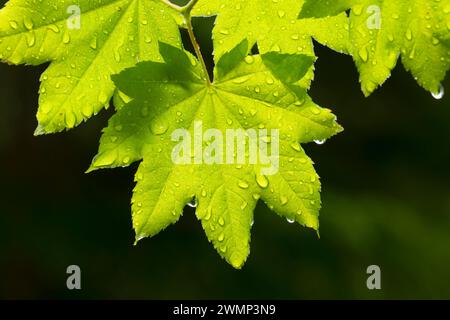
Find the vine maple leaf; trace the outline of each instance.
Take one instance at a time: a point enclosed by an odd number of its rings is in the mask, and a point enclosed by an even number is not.
[[[261,53],[272,51],[283,53],[294,53],[313,54],[312,38],[339,52],[347,52],[348,44],[348,22],[347,17],[344,13],[334,17],[326,17],[322,19],[311,19],[297,20],[298,15],[303,5],[304,0],[235,0],[231,1],[209,0],[200,0],[193,11],[193,15],[202,16],[218,15],[213,32],[214,47],[216,62],[226,52],[240,43],[243,39],[247,39],[250,45],[257,43]]]
[[[201,221],[207,236],[222,257],[236,268],[241,268],[249,253],[250,231],[253,219],[253,211],[259,198],[280,215],[317,230],[320,204],[320,182],[311,162],[299,144],[329,138],[342,130],[329,110],[318,107],[296,83],[304,76],[314,60],[311,56],[270,53],[264,55],[246,56],[249,50],[248,41],[244,41],[233,50],[223,55],[216,65],[214,82],[209,84],[197,60],[183,51],[165,44],[159,45],[165,63],[144,62],[113,77],[115,85],[132,100],[115,114],[104,131],[98,156],[94,159],[91,170],[128,165],[143,158],[136,175],[136,185],[132,198],[133,223],[137,240],[155,235],[179,219],[185,205],[195,198],[198,204],[196,214]],[[215,148],[220,144],[215,135],[187,147],[187,159],[193,159],[191,163],[175,163],[172,155],[179,142],[173,135],[178,128],[184,128],[193,141],[198,138],[198,130],[211,130],[224,138],[228,129],[243,130],[267,130],[261,138],[270,146],[276,143],[269,131],[279,129],[279,154],[270,158],[270,166],[279,163],[279,170],[273,174],[263,173],[264,163],[251,161],[251,152],[232,152],[226,163],[195,161],[202,158],[203,150],[214,149],[214,159],[224,160],[225,154]],[[288,68],[294,62],[298,68]]]
[[[140,61],[160,59],[157,41],[162,40],[175,46],[181,46],[178,27],[173,18],[174,14],[171,9],[159,1],[153,0],[80,0],[76,1],[68,0],[58,1],[10,0],[0,12],[0,59],[11,64],[23,64],[36,65],[51,62],[49,67],[42,75],[40,93],[38,116],[39,125],[36,133],[40,134],[61,131],[67,128],[72,128],[107,106],[115,88],[110,76],[136,64]]]
[[[440,85],[450,67],[450,44],[449,40],[450,26],[450,1],[409,0],[338,0],[334,1],[318,0],[307,0],[304,10],[300,16],[308,18],[329,16],[347,9],[351,7],[350,24],[350,49],[359,71],[363,92],[368,96],[388,79],[400,56],[406,69],[410,71],[419,84],[427,90],[437,94],[440,90]]]

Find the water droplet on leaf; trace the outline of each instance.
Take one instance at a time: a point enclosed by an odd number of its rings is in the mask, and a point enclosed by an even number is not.
[[[436,93],[432,93],[433,98],[437,100],[439,100],[443,98],[445,94],[445,90],[443,86],[444,85],[441,85],[438,92]]]
[[[192,208],[196,208],[198,204],[197,205],[197,201],[196,198],[193,198],[188,204],[188,206]]]

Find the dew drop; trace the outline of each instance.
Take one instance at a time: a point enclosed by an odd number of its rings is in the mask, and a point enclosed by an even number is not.
[[[305,99],[303,98],[300,100],[298,100],[294,102],[294,104],[295,106],[300,107],[304,105],[305,103]]]
[[[245,58],[245,62],[248,64],[253,64],[254,62],[254,58],[252,56],[248,56]]]
[[[49,29],[55,33],[59,33],[60,30],[59,29],[57,25],[53,24],[51,25],[49,25],[48,28]]]
[[[28,47],[32,47],[34,46],[36,42],[36,38],[34,32],[32,32],[27,35],[27,43]]]
[[[300,144],[296,142],[295,142],[291,144],[291,148],[295,150],[296,151],[300,152],[301,150]]]
[[[198,204],[196,198],[193,198],[187,205],[192,208],[196,208]]]
[[[91,104],[88,103],[86,104],[82,107],[82,112],[83,116],[87,118],[92,116],[93,112],[93,108]]]
[[[249,188],[249,186],[247,182],[241,180],[240,182],[239,180],[238,186],[243,189],[245,189]]]
[[[233,83],[238,84],[242,84],[248,81],[251,78],[248,76],[243,76],[245,77],[240,77],[233,80]],[[246,62],[250,64],[253,62]]]
[[[70,37],[69,33],[66,32],[63,36],[63,43],[65,44],[69,44],[70,42]]]
[[[98,49],[97,48],[97,38],[93,38],[90,43],[90,47],[94,50]]]
[[[444,96],[445,95],[445,91],[443,85],[441,85],[438,92],[436,93],[432,93],[432,97],[437,100],[441,100]]]
[[[120,62],[121,60],[121,56],[119,52],[115,51],[114,53],[114,57],[116,61],[116,62]]]
[[[9,24],[11,28],[15,30],[16,29],[18,28],[18,23],[16,21],[12,20],[8,22],[10,23]]]
[[[258,175],[260,174],[256,175],[256,181],[259,186],[264,189],[265,188],[267,188],[269,184],[269,182],[266,176],[262,175]]]
[[[208,207],[206,216],[204,218],[205,221],[209,221],[211,217],[212,213],[212,208],[210,207]]]
[[[361,48],[358,53],[359,55],[359,56],[363,62],[367,62],[368,60],[368,53],[366,48],[364,47],[365,48]]]
[[[281,48],[276,44],[272,46],[271,51],[276,52],[281,52]]]
[[[168,126],[166,122],[158,120],[153,121],[151,125],[151,129],[152,133],[156,135],[161,135],[168,131]]]
[[[314,140],[314,142],[318,145],[322,145],[327,141],[325,140]]]
[[[266,82],[269,86],[270,85],[274,84],[274,80],[270,77],[266,78]]]
[[[27,30],[32,30],[34,25],[32,20],[28,17],[25,17],[24,20],[24,25]]]
[[[407,40],[411,41],[413,37],[412,35],[412,31],[409,29],[407,30],[405,35]]]
[[[76,122],[76,120],[75,115],[69,112],[65,116],[65,123],[68,128],[73,128],[75,126]]]

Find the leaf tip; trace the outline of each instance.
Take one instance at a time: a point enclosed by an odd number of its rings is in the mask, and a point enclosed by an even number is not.
[[[244,262],[231,262],[232,267],[237,270],[241,270],[244,264]]]
[[[335,126],[336,130],[334,131],[336,131],[336,135],[341,133],[345,131],[345,128],[339,124],[340,123],[335,122]]]
[[[241,270],[243,267],[247,259],[239,256],[233,255],[235,256],[232,256],[228,259],[227,260],[230,265],[235,269],[237,270]]]
[[[377,88],[381,86],[382,85],[371,81],[361,81],[361,89],[363,93],[365,98],[368,98]]]
[[[90,173],[101,169],[114,168],[118,166],[116,153],[112,152],[101,152],[94,157],[90,166],[85,173]],[[126,164],[129,164],[128,160]],[[125,162],[123,166],[126,166]]]
[[[89,174],[93,172],[98,170],[99,169],[95,167],[91,164],[88,169],[83,173],[88,174]]]
[[[38,124],[38,125],[34,132],[34,136],[41,136],[49,134],[45,129],[45,127],[40,124]]]
[[[136,232],[134,244],[132,245],[137,246],[139,242],[143,239],[147,237],[148,236],[141,232]]]

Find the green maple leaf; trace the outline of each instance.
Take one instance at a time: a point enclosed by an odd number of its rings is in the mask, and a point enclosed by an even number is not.
[[[450,1],[410,0],[337,0],[333,1],[319,0],[309,0],[305,6],[307,10],[300,15],[307,17],[322,17],[332,15],[348,8],[352,7],[350,18],[350,49],[359,71],[363,92],[368,95],[385,82],[390,75],[400,55],[406,69],[411,72],[419,84],[427,90],[433,93],[439,92],[441,83],[450,67],[450,44],[449,40],[450,26]],[[375,19],[379,18],[378,27]]]
[[[168,45],[160,44],[160,50],[165,62],[144,62],[113,77],[114,82],[130,102],[119,109],[111,119],[102,137],[98,156],[94,159],[91,169],[125,166],[143,158],[136,175],[136,184],[132,201],[133,225],[136,232],[136,240],[155,235],[179,219],[185,205],[195,198],[198,204],[196,214],[200,220],[207,236],[221,256],[236,268],[241,268],[249,253],[250,232],[253,219],[253,211],[260,198],[279,215],[318,230],[318,214],[320,207],[320,182],[311,162],[299,144],[329,138],[342,130],[330,110],[321,108],[314,104],[298,82],[307,72],[314,60],[311,56],[270,53],[260,56],[247,56],[249,50],[248,41],[244,41],[233,50],[223,55],[216,65],[214,83],[207,84],[205,75],[196,59],[184,52]],[[204,133],[211,129],[225,137],[227,130],[268,130],[260,138],[272,147],[275,143],[270,130],[279,129],[279,156],[270,159],[270,165],[279,162],[279,171],[270,174],[262,170],[268,166],[260,161],[252,162],[250,152],[230,152],[232,162],[222,164],[218,161],[207,163],[199,161],[208,149],[224,162],[225,154],[218,151],[215,138],[194,141],[201,125]],[[173,154],[180,142],[171,135],[183,127],[191,138],[195,147],[190,144],[184,150],[186,159],[191,159],[190,163],[179,163],[173,160]],[[298,68],[286,68],[291,63],[295,63]],[[245,154],[245,159],[238,159]]]
[[[211,0],[200,0],[196,6],[193,15],[202,16],[218,15],[213,32],[215,56],[216,62],[226,52],[240,43],[243,39],[247,39],[250,45],[257,43],[261,53],[272,51],[284,53],[292,53],[313,54],[313,47],[312,38],[339,52],[347,52],[348,44],[348,21],[345,14],[321,19],[309,19],[297,20],[298,15],[303,5],[304,0],[235,0],[231,1]]]
[[[41,84],[38,117],[39,125],[36,134],[56,132],[68,128],[72,128],[107,106],[115,88],[110,76],[136,64],[140,61],[160,59],[158,48],[159,39],[176,46],[181,46],[178,27],[174,19],[172,10],[159,1],[153,0],[73,0],[54,1],[10,0],[0,12],[0,59],[11,64],[22,64],[37,65],[52,62],[41,78]]]

